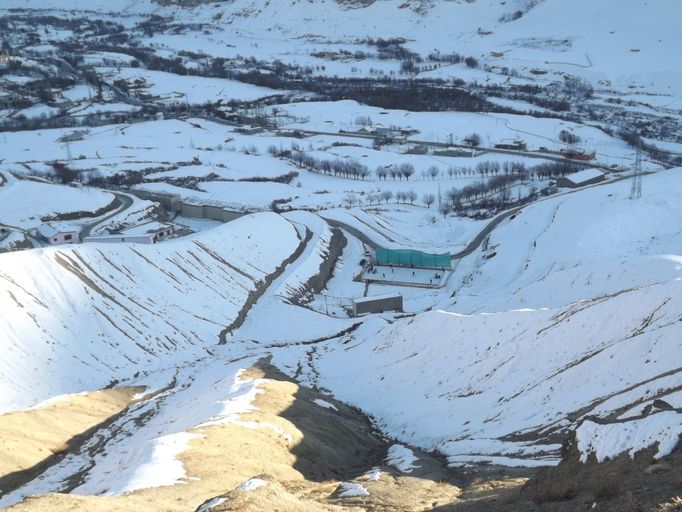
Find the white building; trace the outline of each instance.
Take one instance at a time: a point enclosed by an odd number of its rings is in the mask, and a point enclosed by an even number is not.
[[[172,235],[175,231],[175,225],[156,221],[150,221],[145,223],[130,227],[119,231],[115,233],[87,237],[84,241],[87,242],[110,243],[130,243],[153,244],[163,240]]]
[[[76,226],[58,223],[44,223],[37,230],[37,236],[52,245],[76,244],[80,243],[80,229]]]
[[[604,172],[599,169],[592,168],[590,169],[586,169],[557,179],[557,186],[562,187],[574,188],[597,183],[605,180],[606,176]]]

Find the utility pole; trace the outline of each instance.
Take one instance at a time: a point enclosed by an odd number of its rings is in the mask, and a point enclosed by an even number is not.
[[[71,167],[73,162],[73,158],[70,146],[70,143],[67,139],[66,143],[67,159],[67,163],[69,167],[70,169]]]
[[[630,199],[635,200],[641,198],[642,194],[642,158],[641,139],[639,139],[637,145],[636,156],[633,173],[631,189],[630,194]]]

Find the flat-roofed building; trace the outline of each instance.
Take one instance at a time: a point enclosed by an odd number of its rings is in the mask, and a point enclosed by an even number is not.
[[[396,293],[387,294],[351,299],[353,316],[357,317],[363,314],[374,313],[382,313],[386,311],[402,311],[403,305],[403,298],[401,294]]]
[[[557,179],[557,186],[562,187],[574,188],[597,183],[603,181],[605,178],[605,174],[602,170],[591,168],[593,169],[587,169],[561,177]]]

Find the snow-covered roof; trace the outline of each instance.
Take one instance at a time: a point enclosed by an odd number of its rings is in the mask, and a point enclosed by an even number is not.
[[[59,223],[45,223],[40,226],[37,230],[40,235],[48,239],[55,236],[60,233],[80,233],[80,229],[76,226],[67,224]]]
[[[121,230],[121,232],[129,236],[152,234],[164,231],[170,227],[170,224],[156,221],[152,221],[134,226]]]
[[[402,298],[402,295],[399,293],[389,293],[385,294],[352,299],[353,302],[357,304],[372,302],[378,300],[383,300],[397,298]]]
[[[604,172],[600,170],[595,168],[591,168],[568,175],[565,178],[576,184],[579,184],[591,180],[595,178],[604,176]]]

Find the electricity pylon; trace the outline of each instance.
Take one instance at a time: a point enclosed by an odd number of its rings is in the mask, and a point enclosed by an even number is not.
[[[636,156],[632,178],[632,182],[630,194],[630,199],[637,199],[641,198],[642,192],[642,168],[641,141],[639,141],[637,147]]]

